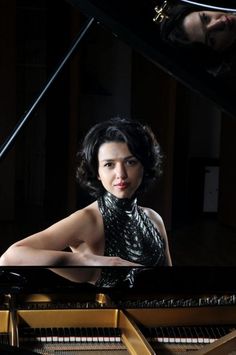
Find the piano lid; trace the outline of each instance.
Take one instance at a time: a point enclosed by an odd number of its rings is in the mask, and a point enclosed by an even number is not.
[[[236,104],[234,96],[234,80],[229,84],[228,80],[216,79],[213,75],[209,74],[204,66],[199,64],[200,58],[196,56],[196,53],[187,52],[183,49],[176,49],[165,43],[160,38],[158,25],[153,22],[153,18],[155,14],[154,8],[157,4],[159,0],[111,0],[67,0],[73,5],[79,8],[87,17],[94,17],[96,21],[111,31],[122,40],[170,75],[190,89],[207,98],[215,104],[221,110],[233,116],[236,116]],[[235,0],[233,1],[212,0],[209,5],[209,0],[196,1],[178,0],[177,3],[194,6],[200,11],[202,7],[208,10],[221,9],[236,10]]]

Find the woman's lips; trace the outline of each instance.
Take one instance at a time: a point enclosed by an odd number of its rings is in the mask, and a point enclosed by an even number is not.
[[[115,184],[115,188],[116,187],[120,189],[125,189],[128,185],[128,183],[117,183],[119,184]]]

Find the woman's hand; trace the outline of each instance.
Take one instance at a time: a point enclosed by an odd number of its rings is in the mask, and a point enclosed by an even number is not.
[[[83,264],[86,266],[111,266],[116,267],[114,266],[119,266],[134,267],[143,266],[143,265],[123,259],[117,256],[104,256],[96,255],[86,251],[86,252],[83,253]]]

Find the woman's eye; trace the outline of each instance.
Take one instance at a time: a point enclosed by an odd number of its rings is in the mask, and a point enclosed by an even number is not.
[[[104,164],[104,167],[109,167],[109,168],[113,166],[114,165],[110,162],[108,162]]]
[[[133,160],[128,160],[126,163],[126,164],[132,166],[130,165],[134,165],[138,162],[136,160],[132,159]]]

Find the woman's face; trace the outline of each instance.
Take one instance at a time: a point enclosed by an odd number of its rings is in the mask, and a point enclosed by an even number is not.
[[[142,181],[143,177],[143,167],[139,160],[131,153],[126,143],[118,142],[108,142],[101,145],[98,152],[98,178],[101,182],[104,188],[115,196],[119,198],[130,198],[136,191],[140,185]]]
[[[236,38],[236,15],[233,14],[215,11],[202,11],[198,12],[193,12],[184,17],[183,24],[184,31],[185,31],[190,42],[199,42],[204,44],[208,46],[217,51],[224,51],[232,45]]]

